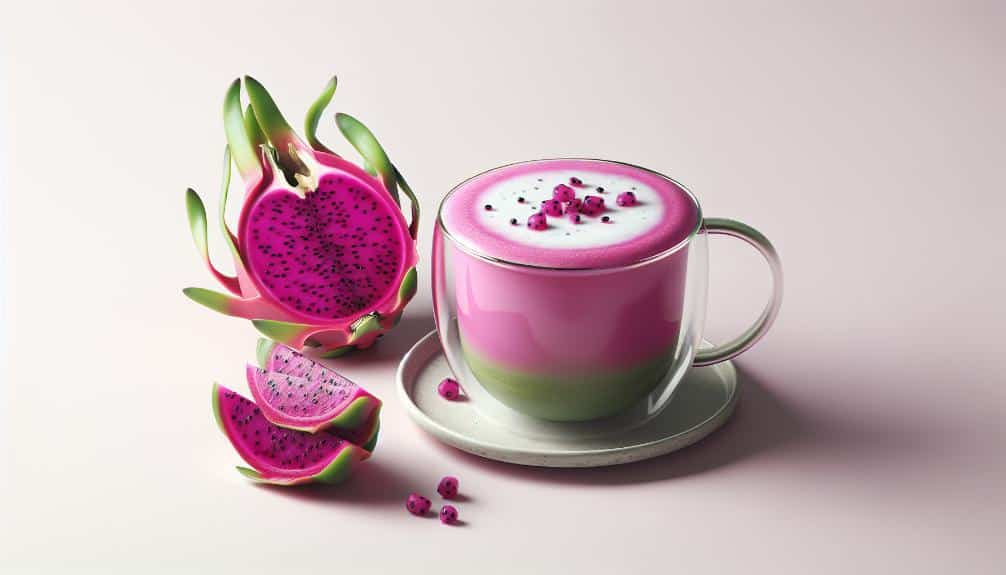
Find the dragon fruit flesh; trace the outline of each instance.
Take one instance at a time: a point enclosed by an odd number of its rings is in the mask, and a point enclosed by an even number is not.
[[[238,472],[255,481],[279,485],[292,485],[315,482],[337,483],[348,477],[356,465],[370,456],[370,452],[349,441],[328,433],[315,434],[278,427],[267,420],[258,406],[248,399],[220,385],[213,385],[213,408],[218,425],[241,456],[252,468],[238,467]]]
[[[416,493],[412,493],[407,497],[406,506],[407,510],[414,515],[419,516],[423,516],[428,513],[432,505],[429,499]]]
[[[457,478],[452,476],[444,476],[438,484],[437,491],[444,499],[452,499],[457,496],[459,489],[459,482]]]
[[[458,382],[451,378],[445,378],[438,385],[438,394],[444,398],[453,401],[459,399],[460,395],[460,386]]]
[[[320,357],[335,357],[355,348],[365,348],[398,322],[404,307],[416,292],[416,236],[419,222],[418,201],[369,129],[347,114],[335,115],[339,129],[364,158],[367,171],[340,157],[318,141],[315,133],[322,114],[335,93],[336,81],[334,77],[307,114],[305,143],[289,126],[263,85],[248,76],[243,79],[250,105],[241,109],[241,80],[234,80],[225,98],[224,115],[227,144],[219,223],[235,262],[236,276],[225,275],[211,263],[207,246],[206,214],[202,199],[190,188],[186,198],[190,226],[197,248],[213,274],[233,296],[196,287],[183,290],[194,301],[225,314],[250,319],[261,334],[295,349],[314,348]],[[223,219],[232,159],[247,187],[236,235]],[[411,202],[411,216],[408,225],[399,205],[399,187]]]
[[[453,506],[448,504],[443,506],[440,511],[439,515],[441,523],[450,525],[456,523],[459,515],[457,509]]]
[[[247,369],[248,382],[253,398],[269,421],[281,427],[315,433],[325,429],[371,450],[378,430],[381,401],[356,384],[336,372],[288,347],[261,339],[257,352],[260,368],[250,365]]]

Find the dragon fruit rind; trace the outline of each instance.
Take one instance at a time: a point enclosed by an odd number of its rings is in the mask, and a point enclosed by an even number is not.
[[[292,130],[263,86],[248,76],[243,79],[250,105],[242,109],[240,79],[233,82],[225,97],[224,120],[227,139],[219,223],[234,260],[236,276],[225,275],[211,263],[207,243],[207,221],[204,203],[192,189],[187,191],[186,200],[189,223],[195,243],[210,271],[232,295],[199,288],[186,288],[183,293],[198,303],[225,314],[250,320],[263,335],[296,349],[314,348],[319,357],[335,357],[352,349],[370,347],[377,337],[398,323],[405,306],[416,292],[418,202],[406,182],[368,128],[347,114],[335,114],[338,128],[365,160],[366,170],[344,159],[318,141],[315,132],[323,112],[335,93],[336,81],[334,77],[306,115],[306,142]],[[247,188],[235,234],[224,217],[232,159]],[[408,197],[412,208],[408,224],[399,206],[399,187]]]
[[[315,434],[278,427],[267,420],[255,403],[220,385],[213,385],[213,408],[218,425],[241,456],[252,468],[237,467],[244,476],[259,482],[280,485],[293,485],[316,482],[325,483],[338,483],[347,478],[358,463],[370,457],[370,452],[345,439],[326,433]]]

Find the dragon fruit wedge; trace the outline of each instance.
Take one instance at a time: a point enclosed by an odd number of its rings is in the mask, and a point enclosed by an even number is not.
[[[371,452],[378,430],[381,401],[361,387],[332,370],[283,345],[261,339],[257,352],[259,367],[247,366],[247,379],[253,398],[269,421],[280,427],[314,433],[327,430],[366,448]]]
[[[243,82],[251,105],[241,108],[241,80],[233,81],[223,103],[226,144],[219,224],[234,260],[236,276],[228,276],[211,263],[207,242],[207,218],[203,202],[193,189],[187,190],[186,201],[189,222],[194,241],[210,271],[233,296],[193,286],[182,291],[194,301],[222,313],[251,320],[257,329],[269,338],[298,350],[314,347],[319,357],[335,357],[353,349],[370,347],[377,337],[398,323],[404,307],[415,294],[419,208],[413,192],[368,128],[348,114],[335,114],[340,131],[365,160],[363,169],[341,157],[317,140],[316,129],[324,111],[334,95],[337,81],[334,77],[307,113],[305,142],[292,129],[263,85],[247,75]],[[224,219],[232,160],[245,183],[246,191],[235,234]],[[411,208],[409,224],[400,209],[398,189],[408,197]]]
[[[255,481],[279,485],[292,485],[315,482],[338,483],[348,477],[356,465],[370,456],[370,452],[349,441],[328,433],[311,434],[306,432],[281,428],[268,421],[255,403],[222,386],[213,385],[213,408],[217,423],[239,454],[252,468],[238,467],[238,472]]]

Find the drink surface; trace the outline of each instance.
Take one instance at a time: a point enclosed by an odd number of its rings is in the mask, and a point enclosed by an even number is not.
[[[440,212],[446,231],[465,247],[481,255],[517,264],[565,269],[618,267],[631,264],[671,249],[690,236],[698,221],[698,208],[692,197],[674,182],[654,172],[622,163],[585,159],[555,159],[512,164],[483,173],[460,184],[446,199]],[[582,204],[572,208],[568,199],[571,193]],[[558,198],[561,205],[546,206],[543,202]],[[537,220],[528,221],[536,214],[544,214]]]

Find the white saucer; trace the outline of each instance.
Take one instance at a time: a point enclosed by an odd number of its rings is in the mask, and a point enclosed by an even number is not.
[[[539,435],[515,428],[519,419],[509,420],[506,425],[484,415],[469,401],[449,401],[439,396],[437,387],[441,380],[452,375],[435,330],[419,340],[403,358],[396,375],[399,395],[413,421],[440,441],[466,452],[490,459],[523,465],[549,467],[593,467],[622,464],[646,459],[672,452],[697,442],[724,424],[730,417],[736,404],[738,383],[734,364],[728,361],[713,366],[690,369],[678,385],[670,404],[656,417],[637,427],[620,432],[590,436],[569,436]]]

